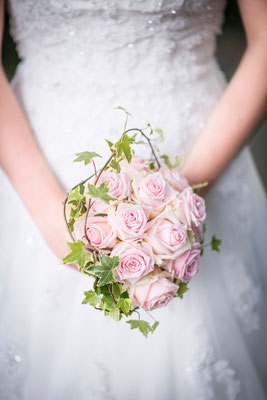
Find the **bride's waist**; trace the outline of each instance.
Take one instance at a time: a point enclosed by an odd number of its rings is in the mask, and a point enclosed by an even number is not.
[[[147,40],[143,40],[138,43],[132,42],[124,43],[121,47],[115,48],[108,46],[91,46],[88,44],[74,46],[72,42],[67,42],[59,46],[46,46],[37,48],[29,44],[29,49],[24,49],[23,64],[23,68],[27,69],[31,75],[41,75],[44,77],[56,77],[61,79],[78,76],[82,76],[83,80],[88,80],[91,76],[92,81],[99,80],[107,81],[112,76],[123,78],[129,77],[147,80],[147,74],[151,78],[155,75],[164,80],[170,77],[178,79],[182,82],[186,80],[198,79],[213,61],[214,55],[214,37],[209,37],[204,41],[199,44],[199,36],[187,38],[188,41],[187,46],[176,41],[157,36],[157,41]]]
[[[173,53],[171,48],[167,49],[165,54],[157,53],[156,48],[148,54],[137,51],[129,46],[128,50],[109,53],[103,53],[99,51],[88,53],[78,49],[70,56],[68,51],[64,52],[64,48],[59,51],[39,52],[27,56],[19,66],[15,79],[20,81],[20,85],[26,90],[34,90],[51,92],[58,96],[79,95],[103,93],[105,92],[111,97],[121,96],[122,93],[134,92],[134,96],[141,98],[143,92],[146,98],[150,91],[152,96],[158,96],[157,90],[166,95],[174,91],[183,91],[196,85],[213,81],[220,71],[214,58],[201,51],[199,54],[195,52]]]

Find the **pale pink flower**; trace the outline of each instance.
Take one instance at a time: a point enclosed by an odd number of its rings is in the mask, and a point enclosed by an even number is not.
[[[113,248],[117,241],[116,233],[113,231],[111,226],[110,226],[106,217],[95,217],[89,216],[87,220],[86,231],[91,244],[98,249]],[[75,222],[74,227],[74,232],[73,232],[75,240],[80,239],[84,241],[86,245],[90,246],[85,236],[84,230],[85,214],[81,219]]]
[[[97,214],[108,214],[109,208],[110,210],[110,205],[104,202],[97,198],[93,198],[92,201],[91,206],[90,213]]]
[[[187,227],[181,224],[171,207],[167,207],[164,211],[153,220],[148,223],[147,236],[146,240],[150,243],[152,247],[154,252],[162,259],[175,259],[179,255],[187,251],[191,247],[187,232]]]
[[[136,239],[142,237],[146,228],[147,221],[147,217],[145,211],[142,206],[128,203],[120,203],[116,211],[116,214],[109,217],[109,221],[113,229],[121,240]]]
[[[133,190],[134,191],[133,198],[139,203],[152,207],[154,212],[160,212],[164,209],[165,205],[172,201],[176,197],[177,193],[176,192],[165,179],[161,173],[156,172],[147,175],[141,174],[135,177],[132,184]]]
[[[164,268],[170,272],[174,271],[174,277],[184,282],[190,280],[194,276],[195,276],[199,269],[200,265],[200,250],[196,249],[197,248],[193,248],[182,254],[175,259],[170,261]]]
[[[100,176],[99,180],[98,181],[97,186],[106,181],[110,182],[109,183],[109,194],[113,197],[117,198],[119,200],[126,199],[129,195],[129,183],[126,177],[123,173],[110,172],[104,171]]]
[[[176,293],[179,287],[166,277],[161,277],[161,272],[158,277],[153,276],[153,279],[149,282],[144,284],[138,283],[129,288],[129,295],[133,303],[133,307],[140,307],[145,310],[150,311],[157,308],[165,307],[170,301]]]
[[[182,192],[175,203],[175,207],[176,213],[179,219],[180,219],[190,227],[199,227],[200,224],[203,223],[206,217],[205,200],[201,197],[194,193],[191,187],[189,187]]]
[[[111,257],[115,256],[119,256],[120,264],[114,271],[117,275],[120,281],[128,281],[134,283],[154,269],[154,257],[153,252],[151,247],[148,243],[142,242],[133,242],[129,241],[127,242],[122,242],[116,245],[111,253]]]
[[[149,162],[146,160],[136,156],[133,156],[130,163],[127,162],[127,160],[123,160],[120,164],[121,168],[121,172],[123,172],[128,180],[133,180],[134,176],[143,171],[148,172],[149,170]]]
[[[160,171],[164,177],[168,180],[176,191],[181,192],[189,186],[188,182],[186,178],[179,173],[180,169],[178,168],[170,169],[166,167],[162,167],[160,170]]]

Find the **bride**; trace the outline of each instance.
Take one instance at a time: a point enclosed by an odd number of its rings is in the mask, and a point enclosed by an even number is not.
[[[266,265],[267,210],[265,194],[248,149],[244,147],[258,124],[263,120],[267,103],[267,0],[238,0],[247,36],[247,48],[238,68],[228,87],[214,57],[216,35],[220,30],[224,6],[224,0],[9,0],[12,31],[22,60],[10,87],[2,69],[0,75],[0,126],[1,194],[0,365],[0,398],[34,400],[110,399],[125,400],[205,400],[266,399],[267,358],[265,352],[267,332]],[[182,301],[173,301],[166,309],[156,310],[154,315],[160,320],[160,326],[153,336],[146,339],[122,323],[118,326],[111,320],[81,304],[84,291],[90,287],[90,279],[73,268],[59,265],[59,261],[68,251],[65,243],[68,239],[62,216],[62,203],[67,189],[88,175],[87,169],[71,162],[74,153],[92,149],[104,155],[104,138],[117,138],[123,127],[124,116],[116,106],[123,106],[133,114],[128,127],[140,127],[149,121],[153,127],[161,127],[166,135],[161,150],[172,155],[185,153],[183,172],[190,182],[209,182],[207,198],[208,234],[214,233],[224,241],[221,252],[215,255],[206,250],[202,262],[202,268]],[[3,28],[3,0],[1,0],[1,23]]]

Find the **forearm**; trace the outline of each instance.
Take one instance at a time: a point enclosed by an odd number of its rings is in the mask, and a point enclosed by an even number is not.
[[[34,219],[37,225],[48,243],[59,257],[62,257],[69,251],[65,243],[68,238],[64,224],[62,209],[62,205],[65,195],[64,191],[58,182],[45,160],[35,140],[26,117],[10,87],[2,70],[1,69],[0,75],[0,161],[1,165]]]
[[[212,112],[203,131],[197,140],[183,168],[183,172],[190,182],[197,183],[208,181],[211,186],[223,172],[237,153],[248,140],[259,123],[265,117],[267,106],[267,62],[266,39],[261,40],[258,40],[248,47],[238,68],[232,80]]]
[[[2,166],[31,213],[36,220],[42,220],[45,209],[44,202],[48,208],[50,203],[57,199],[63,200],[64,193],[45,161],[37,145],[25,116],[14,95],[9,86],[3,73],[0,73],[0,87],[1,91],[0,102],[0,108],[1,112],[0,121],[0,161]]]

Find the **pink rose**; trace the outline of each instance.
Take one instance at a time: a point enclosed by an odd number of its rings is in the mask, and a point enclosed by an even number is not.
[[[136,239],[142,237],[146,228],[147,221],[147,217],[145,212],[143,208],[139,205],[132,204],[128,203],[121,203],[118,207],[115,215],[109,216],[109,221],[113,229],[121,240]]]
[[[173,211],[171,207],[167,207],[162,213],[148,224],[147,235],[147,240],[151,245],[155,253],[162,259],[173,259],[187,251],[191,247],[190,242],[188,236],[186,227],[180,223],[177,217]]]
[[[167,278],[163,277],[164,278],[159,278],[149,283],[137,285],[132,286],[129,290],[129,295],[133,303],[133,307],[140,307],[145,310],[150,311],[154,309],[166,306],[170,301],[176,293],[179,287]]]
[[[152,271],[154,267],[154,256],[151,247],[148,243],[142,242],[122,242],[117,244],[111,253],[111,257],[115,256],[119,256],[120,265],[114,270],[118,277],[121,282],[126,280],[132,283],[134,283],[142,277]]]
[[[167,264],[166,268],[169,272],[174,271],[174,276],[183,282],[188,281],[198,272],[200,265],[200,250],[194,248],[194,249],[189,250],[176,258],[176,259],[172,260]]]
[[[97,198],[93,198],[92,201],[91,209],[90,210],[90,215],[91,213],[96,214],[108,214],[109,208],[110,210],[110,205],[105,203],[99,199]]]
[[[129,163],[125,160],[123,160],[120,164],[121,168],[121,172],[123,172],[128,180],[132,180],[136,174],[137,175],[140,172],[144,171],[147,172],[149,171],[149,163],[147,160],[140,158],[136,156],[133,156],[131,162]]]
[[[160,171],[165,178],[170,182],[174,189],[178,191],[179,192],[181,192],[189,186],[187,179],[180,174],[179,169],[180,168],[175,168],[171,170],[170,169],[166,167],[162,167],[160,170]]]
[[[126,176],[122,173],[110,172],[104,171],[101,175],[99,179],[97,184],[98,186],[102,183],[106,181],[110,182],[109,183],[109,194],[113,197],[117,198],[119,200],[126,199],[129,195],[129,183],[126,178]]]
[[[206,219],[205,200],[201,197],[194,193],[191,186],[183,191],[177,200],[176,205],[176,213],[179,218],[191,228],[195,227],[199,227],[199,225]]]
[[[134,196],[136,199],[136,201],[145,205],[153,207],[155,209],[157,209],[153,211],[161,212],[166,204],[170,202],[175,198],[177,193],[174,190],[164,178],[162,174],[158,172],[152,173],[144,177],[144,175],[139,175],[134,178],[132,185],[134,192]]]
[[[116,235],[109,224],[106,217],[94,217],[90,216],[87,220],[86,231],[91,244],[95,247],[101,249],[112,247],[116,244],[117,240],[116,239]],[[85,215],[80,220],[75,222],[74,227],[74,234],[75,240],[81,239],[90,247],[84,233],[84,227]]]

